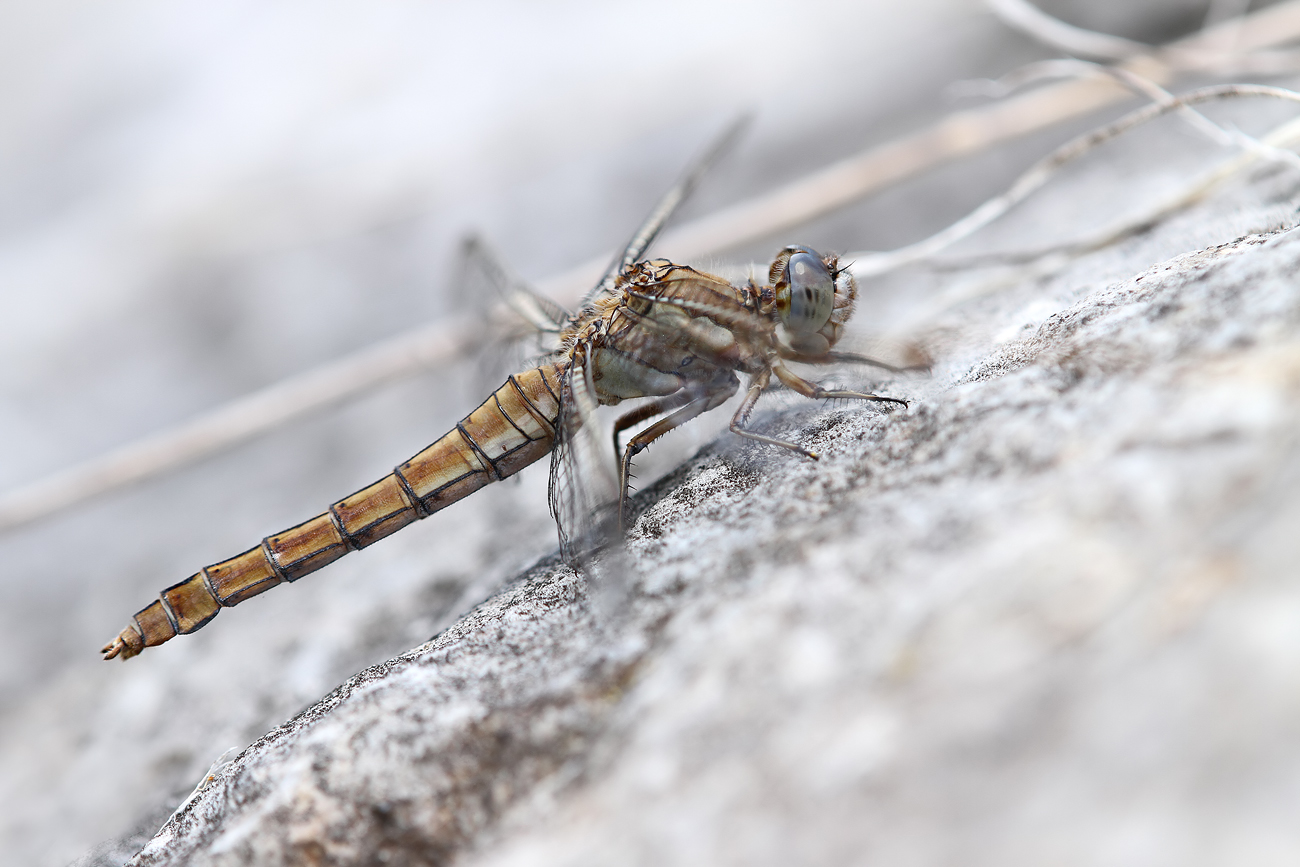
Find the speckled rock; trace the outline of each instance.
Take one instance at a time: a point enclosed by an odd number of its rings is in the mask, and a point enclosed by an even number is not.
[[[1297,176],[1277,168],[1249,172],[1137,236],[1054,269],[981,268],[960,261],[865,282],[852,337],[928,352],[934,375],[876,379],[869,370],[818,371],[817,377],[912,398],[906,411],[765,396],[757,423],[825,453],[815,465],[723,436],[725,407],[664,439],[637,461],[645,489],[629,542],[635,573],[624,607],[597,619],[584,581],[556,563],[543,464],[127,664],[101,663],[95,650],[160,589],[316,513],[430,443],[501,381],[478,357],[388,386],[167,475],[0,537],[0,862],[48,867],[142,863],[510,863],[1164,865],[1293,863],[1296,743],[1294,241]],[[379,4],[106,4],[67,0],[0,7],[0,119],[0,484],[5,490],[132,441],[475,302],[455,263],[459,239],[477,228],[530,280],[612,251],[696,150],[741,105],[756,109],[754,132],[702,185],[685,218],[722,208],[951,112],[950,82],[998,75],[1051,53],[1001,26],[978,0],[655,5],[656,64],[626,63],[648,24],[641,6],[593,3]],[[1088,156],[1011,215],[946,255],[980,255],[1067,242],[1157,201],[1225,155],[1171,117]],[[843,252],[908,244],[966,214],[1072,131],[1057,128],[945,166],[793,230],[691,263],[739,273],[791,241]],[[1043,4],[1075,23],[1154,43],[1197,28],[1204,0],[1076,0]],[[1296,111],[1253,100],[1205,112],[1260,134]]]
[[[940,314],[917,337],[937,358],[933,377],[888,379],[875,386],[914,399],[905,411],[796,405],[764,418],[770,433],[794,437],[824,454],[816,464],[723,438],[646,493],[628,544],[638,575],[625,611],[611,622],[592,618],[582,578],[547,560],[428,644],[363,674],[256,744],[214,777],[139,855],[134,864],[846,864],[1165,864],[1288,863],[1300,849],[1292,812],[1300,770],[1300,586],[1295,565],[1300,549],[1300,236],[1274,229],[1178,256],[1115,281],[1077,284],[1077,272],[1019,284]],[[1107,255],[1140,255],[1149,238]]]

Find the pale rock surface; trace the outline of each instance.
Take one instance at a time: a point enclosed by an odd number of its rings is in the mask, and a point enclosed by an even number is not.
[[[763,419],[768,433],[797,439],[823,453],[816,464],[723,437],[644,494],[629,544],[640,578],[614,620],[593,618],[583,578],[553,560],[544,561],[424,646],[363,673],[251,747],[213,777],[132,864],[815,864],[1132,865],[1291,864],[1300,851],[1294,808],[1300,794],[1300,352],[1300,238],[1291,231],[1295,178],[1271,169],[1158,228],[1044,278],[1011,283],[930,317],[915,337],[935,358],[934,374],[874,380],[876,389],[913,400],[906,410],[796,404]],[[1249,234],[1137,266],[1205,234],[1243,229]]]
[[[763,0],[738,6],[667,0],[654,5],[500,0],[470,4],[355,4],[216,2],[53,0],[0,7],[0,495],[420,325],[450,322],[486,303],[483,281],[466,280],[456,256],[466,232],[480,231],[522,276],[538,281],[615,250],[701,146],[741,109],[755,111],[755,127],[686,206],[686,219],[765,191],[949,110],[939,96],[951,80],[995,74],[1045,52],[997,23],[978,0],[869,1]],[[406,651],[447,627],[557,545],[546,503],[546,466],[539,465],[375,546],[221,617],[209,628],[129,664],[102,663],[97,649],[161,589],[312,515],[384,474],[447,430],[505,377],[489,350],[383,387],[150,481],[91,500],[0,537],[0,784],[0,863],[60,867],[94,849],[88,861],[118,867],[148,841],[223,752],[244,749],[360,671]],[[1001,153],[956,196],[944,180],[942,209],[922,195],[907,213],[885,205],[886,220],[841,214],[798,239],[834,250],[912,236],[972,205],[1018,168]],[[715,436],[707,421],[673,437],[639,466],[646,479],[661,476]],[[765,259],[791,238],[781,236],[699,264],[738,266]],[[1134,34],[1164,38],[1170,17]],[[627,63],[630,50],[654,52],[654,63]],[[1174,16],[1181,31],[1197,26],[1195,15]],[[757,63],[780,44],[781,63]],[[1197,0],[1161,0],[1176,10]]]
[[[365,485],[442,433],[501,379],[470,359],[383,389],[181,470],[0,537],[0,862],[54,867],[89,851],[81,863],[118,867],[165,827],[142,861],[466,862],[1265,864],[1294,862],[1296,601],[1292,592],[1295,452],[1294,271],[1289,237],[1198,253],[1295,224],[1296,176],[1270,169],[1239,180],[1154,230],[1044,276],[995,270],[913,271],[864,285],[854,335],[915,342],[936,360],[932,379],[825,371],[831,380],[913,398],[906,412],[765,397],[759,423],[825,451],[817,466],[720,437],[728,407],[666,438],[637,463],[642,479],[672,475],[642,494],[631,544],[642,574],[619,621],[595,622],[582,580],[556,562],[542,465],[125,665],[99,662],[95,650],[160,589]],[[653,23],[638,4],[354,5],[55,1],[0,10],[0,450],[0,484],[10,488],[131,441],[408,328],[475,305],[454,264],[462,233],[480,229],[527,278],[543,278],[615,247],[704,140],[741,106],[757,109],[755,130],[688,203],[688,218],[755,194],[952,111],[948,83],[1002,73],[1049,53],[998,24],[980,1],[657,3]],[[1164,195],[1223,155],[1171,118],[1092,156],[962,251],[1032,248],[1077,237]],[[792,231],[695,264],[740,269],[792,241],[840,251],[907,244],[967,212],[1071,132],[1058,129],[955,163]],[[1043,2],[1072,22],[1155,43],[1196,29],[1206,12],[1200,0]],[[1295,108],[1253,101],[1205,111],[1255,133],[1294,115]],[[629,36],[648,29],[657,63],[628,64]],[[215,759],[240,756],[168,823]]]

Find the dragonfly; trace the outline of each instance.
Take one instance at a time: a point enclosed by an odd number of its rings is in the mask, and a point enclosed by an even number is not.
[[[220,612],[277,586],[297,580],[550,455],[549,501],[565,559],[578,564],[624,531],[628,516],[632,460],[653,442],[688,421],[729,401],[747,378],[745,394],[729,425],[732,434],[816,460],[818,454],[798,444],[772,437],[748,427],[754,408],[773,381],[810,399],[853,399],[907,407],[903,398],[819,386],[788,369],[788,361],[815,365],[860,363],[898,373],[907,370],[867,356],[834,349],[856,304],[857,284],[837,256],[794,244],[780,250],[763,281],[734,282],[669,260],[642,258],[653,240],[702,175],[740,133],[734,124],[663,198],[574,313],[501,272],[489,275],[508,286],[510,305],[553,340],[553,350],[529,369],[512,375],[451,430],[378,481],[330,505],[327,511],[164,589],[100,650],[104,659],[127,658],[206,625]],[[612,464],[598,440],[597,408],[638,399],[644,401],[614,421]],[[657,418],[621,444],[622,433]]]

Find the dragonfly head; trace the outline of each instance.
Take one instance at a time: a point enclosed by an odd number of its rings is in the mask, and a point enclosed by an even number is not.
[[[836,255],[823,256],[805,246],[790,246],[783,249],[772,264],[769,273],[769,283],[772,297],[783,327],[785,339],[791,349],[804,355],[823,356],[839,339],[841,329],[851,313],[856,295],[856,283],[847,269],[840,270]]]

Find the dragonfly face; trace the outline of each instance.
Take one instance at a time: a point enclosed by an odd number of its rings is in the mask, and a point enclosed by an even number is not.
[[[840,271],[835,257],[824,258],[808,247],[792,246],[784,249],[772,264],[769,274],[769,281],[773,288],[773,300],[785,333],[787,346],[802,355],[821,357],[839,340],[841,327],[851,314],[856,294],[856,285],[847,270]]]

